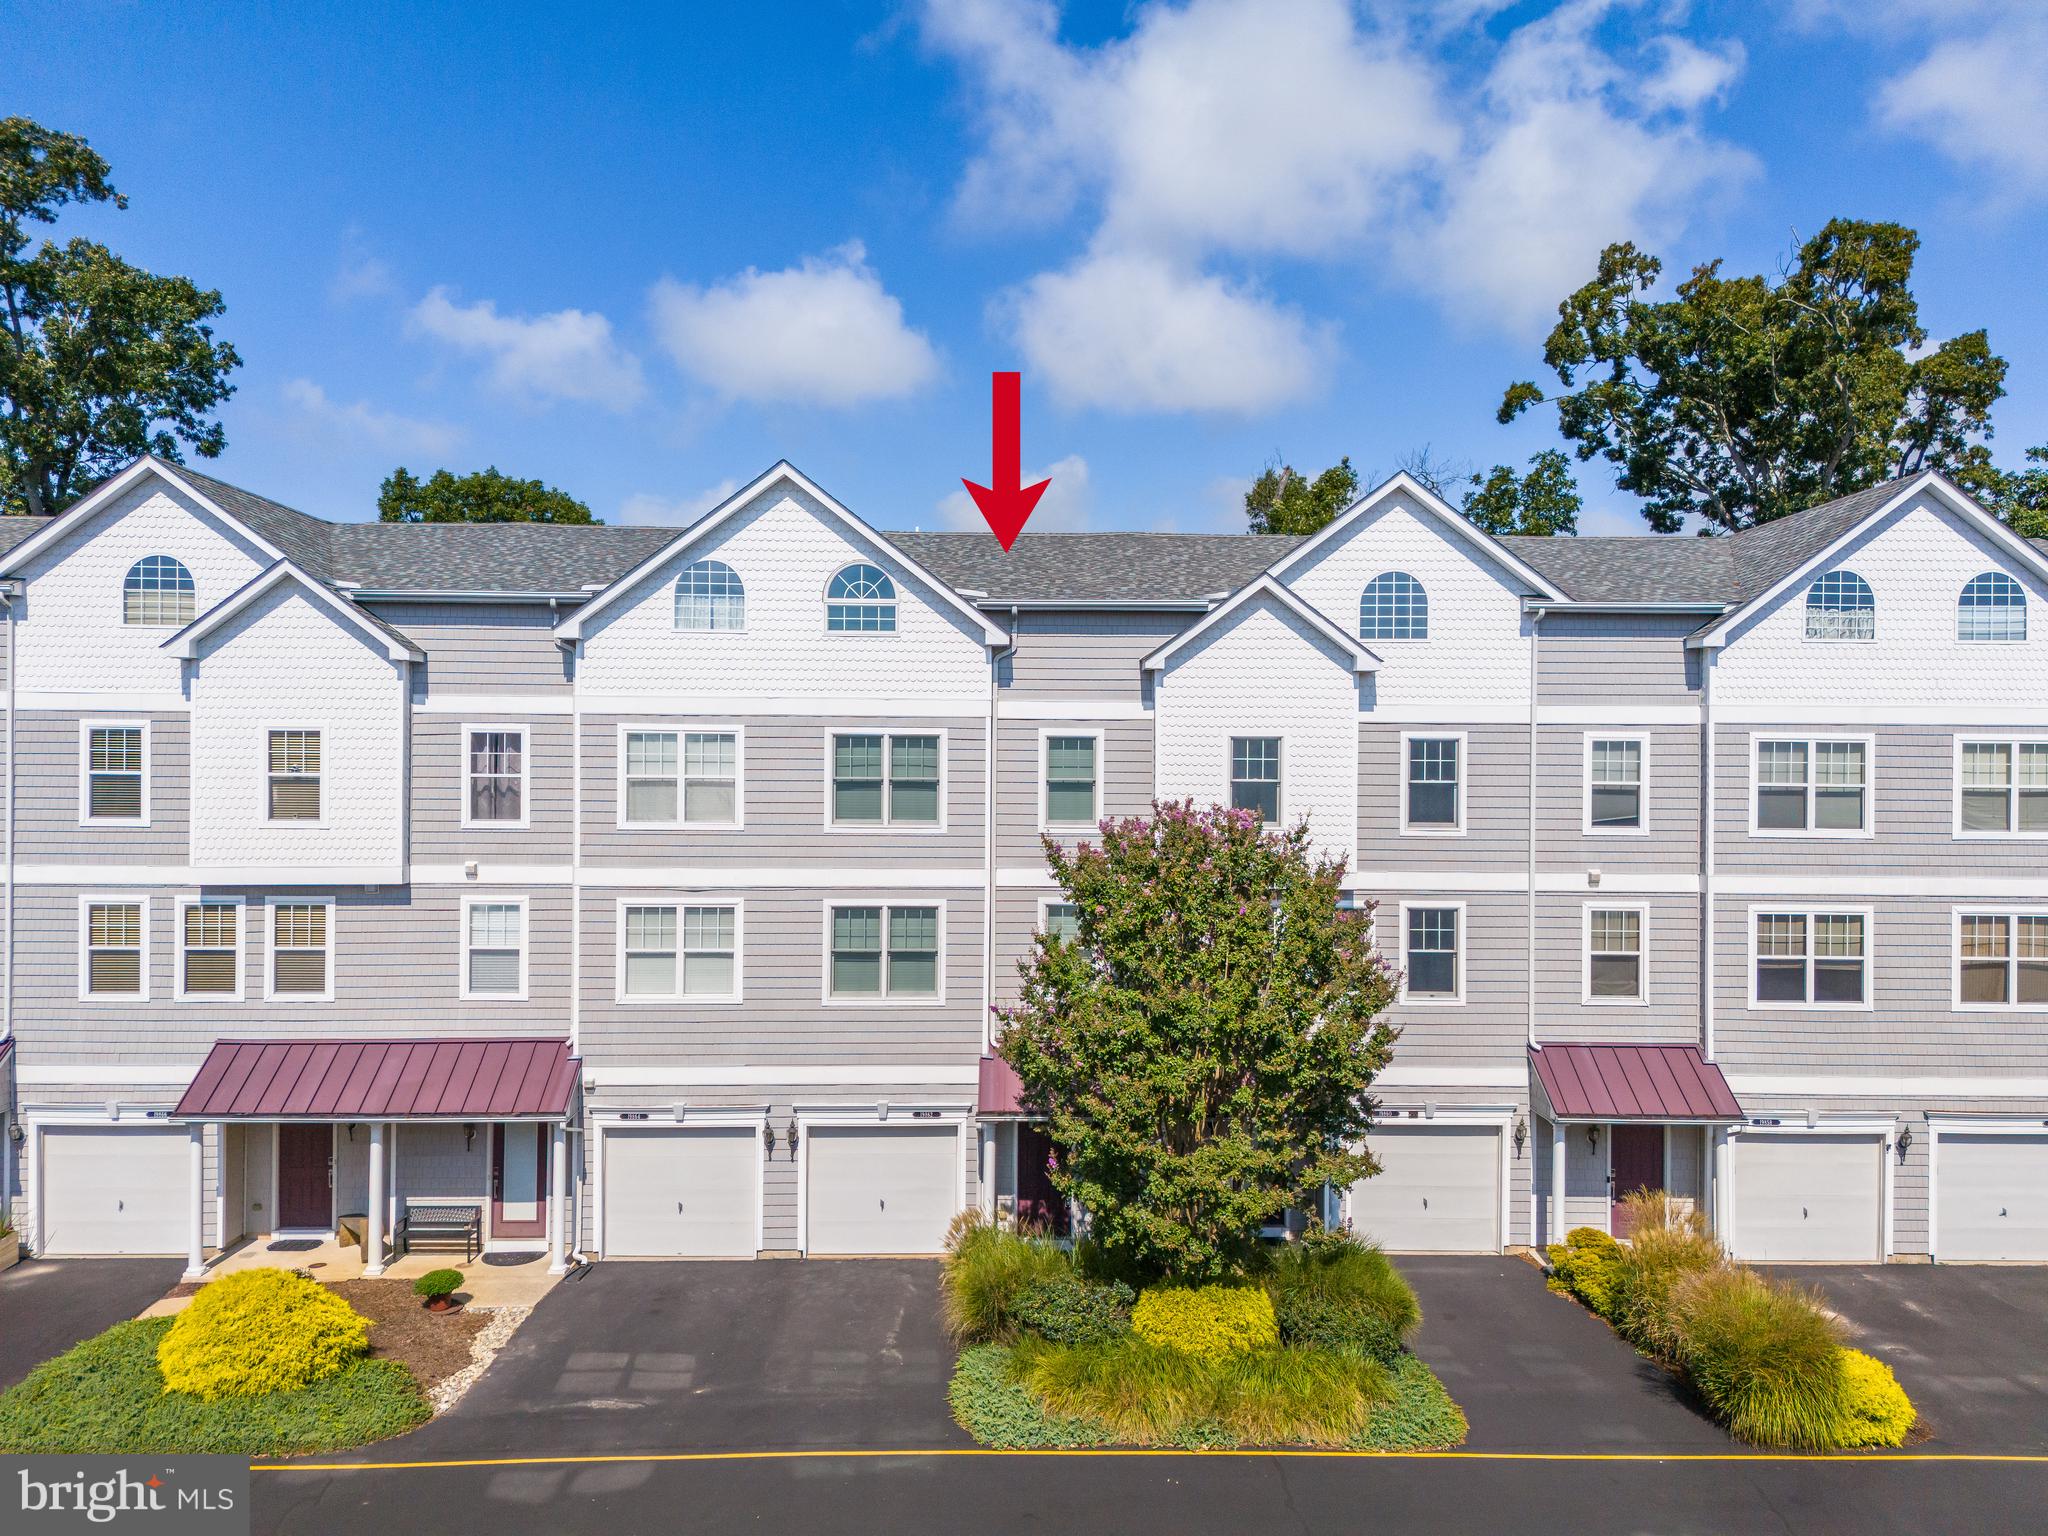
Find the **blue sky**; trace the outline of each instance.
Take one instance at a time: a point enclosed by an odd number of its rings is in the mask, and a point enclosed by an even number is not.
[[[1983,325],[2012,366],[1994,448],[2007,465],[2048,436],[2048,315],[2039,262],[2048,224],[2048,8],[2035,0],[1755,0],[1751,3],[1237,0],[1127,6],[953,1],[676,7],[444,6],[424,15],[368,4],[247,8],[13,0],[0,10],[11,110],[89,137],[132,206],[67,219],[138,262],[222,289],[225,334],[244,355],[217,474],[326,517],[365,517],[388,470],[496,466],[568,488],[608,521],[680,521],[785,456],[882,527],[976,526],[958,477],[986,478],[988,370],[1023,370],[1026,466],[1055,478],[1033,527],[1240,529],[1242,484],[1275,454],[1311,472],[1347,453],[1371,480],[1418,446],[1477,467],[1522,459],[1555,439],[1547,412],[1501,429],[1492,413],[1507,382],[1535,376],[1553,308],[1611,239],[1636,238],[1678,271],[1720,255],[1737,271],[1774,269],[1793,240],[1836,214],[1906,221],[1924,240],[1916,288],[1934,338]],[[1580,468],[1589,532],[1645,531],[1598,462]]]

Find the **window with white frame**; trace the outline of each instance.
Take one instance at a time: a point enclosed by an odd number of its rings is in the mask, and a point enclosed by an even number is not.
[[[231,901],[192,901],[185,904],[181,912],[180,993],[188,997],[231,996],[240,993],[239,904]]]
[[[271,906],[270,993],[273,997],[321,998],[331,995],[332,979],[331,953],[332,905],[322,902],[281,902]]]
[[[827,598],[827,628],[829,632],[893,632],[897,626],[897,595],[892,579],[882,570],[870,564],[856,563],[837,572],[829,582]]]
[[[1959,641],[1970,642],[2024,641],[2027,633],[2027,612],[2026,593],[2018,581],[2004,572],[1988,571],[1974,576],[1963,586],[1958,600],[1957,633]]]
[[[1461,910],[1454,906],[1415,906],[1403,908],[1405,963],[1403,994],[1405,1000],[1455,1001],[1461,997],[1461,953],[1460,946]]]
[[[739,758],[737,733],[729,731],[694,731],[685,733],[683,740],[683,820],[690,825],[731,826],[739,822]]]
[[[173,557],[153,554],[138,561],[128,571],[123,583],[123,622],[127,625],[155,627],[179,627],[190,623],[195,616],[196,590],[189,568]]]
[[[1754,825],[1758,832],[1848,834],[1868,832],[1869,744],[1862,740],[1759,739],[1756,744]]]
[[[830,941],[829,991],[834,998],[935,998],[939,990],[939,909],[934,906],[889,906],[837,906],[829,909]]]
[[[940,737],[934,734],[851,733],[832,736],[832,789],[831,820],[839,824],[904,825],[938,825],[940,818],[942,758]]]
[[[86,784],[83,819],[98,822],[143,822],[146,818],[146,759],[147,731],[142,725],[90,725],[85,728]]]
[[[474,998],[518,998],[525,993],[526,912],[522,903],[477,900],[465,902],[465,963],[463,995]]]
[[[2048,1008],[2048,913],[1967,911],[1957,914],[1957,1001],[1964,1006],[2004,1006]]]
[[[320,730],[286,729],[268,732],[268,816],[273,821],[319,821],[321,814],[322,743]]]
[[[1965,836],[2007,833],[2048,834],[2048,741],[1970,740],[1959,743],[1957,831]]]
[[[690,998],[704,1000],[736,1000],[739,995],[738,950],[738,908],[732,905],[633,904],[622,908],[622,995],[628,999]]]
[[[1639,737],[1590,738],[1587,745],[1587,829],[1592,832],[1639,832],[1643,827],[1645,741]]]
[[[1428,599],[1423,585],[1408,572],[1397,571],[1379,574],[1366,584],[1361,595],[1359,633],[1362,640],[1419,640],[1428,638]]]
[[[1868,921],[1862,913],[1822,912],[1761,912],[1754,915],[1754,999],[1758,1005],[1864,1006],[1869,1000]]]
[[[1640,907],[1587,908],[1586,921],[1587,970],[1586,997],[1590,1003],[1637,1002],[1645,1000],[1644,913]]]
[[[672,998],[677,992],[679,948],[678,907],[667,905],[628,905],[622,909],[622,996]]]
[[[1281,737],[1232,737],[1230,743],[1230,783],[1232,808],[1256,812],[1263,824],[1276,824],[1280,818],[1281,792]]]
[[[675,587],[674,627],[679,630],[700,631],[736,631],[745,629],[745,595],[743,583],[731,567],[721,561],[706,559],[692,563],[679,574]]]
[[[724,998],[737,994],[737,911],[732,905],[686,906],[682,909],[682,989],[685,996]]]
[[[1404,830],[1453,831],[1461,828],[1461,739],[1454,737],[1419,737],[1408,737],[1405,743],[1405,769]]]
[[[1080,932],[1079,908],[1076,903],[1062,901],[1048,901],[1043,904],[1042,931],[1048,938],[1055,938],[1070,944],[1078,941]]]
[[[1044,737],[1044,815],[1047,826],[1092,826],[1098,819],[1098,738],[1092,734],[1059,734]]]
[[[629,825],[653,825],[674,824],[678,819],[680,803],[679,734],[673,731],[627,731],[623,738],[622,762],[623,782],[623,820]]]
[[[1822,574],[1810,586],[1806,603],[1805,632],[1807,638],[1833,640],[1867,640],[1875,638],[1875,607],[1873,593],[1866,581],[1852,570],[1836,570]]]
[[[525,731],[520,728],[467,728],[465,818],[467,823],[526,823],[526,772]]]
[[[92,996],[144,997],[146,993],[145,936],[145,907],[140,901],[88,902],[85,915],[85,991]]]

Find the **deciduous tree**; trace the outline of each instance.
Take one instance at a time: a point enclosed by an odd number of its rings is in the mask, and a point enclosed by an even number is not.
[[[1358,477],[1347,456],[1309,481],[1290,466],[1270,463],[1245,494],[1245,505],[1252,532],[1300,535],[1317,533],[1358,498]]]
[[[377,501],[382,521],[416,523],[497,522],[597,523],[587,505],[539,480],[523,480],[508,476],[492,467],[458,477],[443,468],[423,482],[401,466],[382,482]]]
[[[1518,476],[1511,465],[1497,465],[1486,475],[1473,474],[1463,501],[1464,515],[1489,534],[1548,536],[1575,534],[1582,501],[1565,452],[1548,448],[1533,455],[1527,473]]]

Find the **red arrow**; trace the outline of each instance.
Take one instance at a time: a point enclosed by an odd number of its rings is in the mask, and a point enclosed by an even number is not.
[[[1027,487],[1021,484],[1020,376],[1018,372],[992,372],[992,489],[966,479],[962,481],[1005,552],[1009,550],[1050,483],[1049,479]]]

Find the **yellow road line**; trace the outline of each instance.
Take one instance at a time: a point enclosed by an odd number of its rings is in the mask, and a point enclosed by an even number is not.
[[[1720,1452],[1704,1453],[1403,1451],[1283,1449],[1229,1449],[1190,1451],[1163,1448],[1006,1450],[991,1448],[918,1448],[909,1449],[847,1449],[597,1454],[349,1463],[256,1463],[252,1472],[338,1472],[665,1463],[946,1458],[957,1457],[1141,1458],[1196,1457],[1208,1459],[1233,1457],[1347,1460],[1447,1460],[1574,1463],[1681,1462],[1800,1462],[2048,1464],[2048,1454],[1952,1453],[1862,1453]]]

